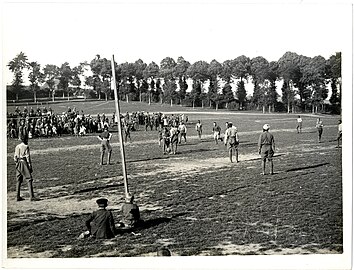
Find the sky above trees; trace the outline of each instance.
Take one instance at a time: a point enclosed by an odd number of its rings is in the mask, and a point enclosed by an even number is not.
[[[25,52],[30,61],[36,61],[42,65],[49,64],[59,65],[68,61],[73,67],[83,61],[88,61],[98,54],[109,59],[113,53],[118,63],[133,62],[141,58],[145,63],[158,62],[168,56],[176,60],[180,55],[191,63],[201,60],[209,62],[215,59],[220,62],[242,55],[252,58],[260,55],[270,61],[277,61],[287,50],[311,57],[321,55],[326,58],[338,51],[343,51],[348,43],[347,25],[351,23],[350,11],[345,4],[244,4],[228,1],[219,3],[212,1],[205,3],[195,1],[177,2],[168,1],[160,2],[143,1],[137,2],[120,1],[101,4],[95,2],[67,3],[9,3],[4,5],[3,22],[3,66],[5,83],[11,83],[13,77],[9,70],[4,66],[21,51]]]

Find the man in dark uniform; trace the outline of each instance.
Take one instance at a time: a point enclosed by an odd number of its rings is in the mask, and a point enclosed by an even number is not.
[[[110,162],[112,150],[112,148],[110,144],[110,140],[112,136],[112,134],[108,131],[108,127],[107,126],[103,129],[105,130],[98,136],[98,138],[101,142],[101,160],[100,165],[103,165],[103,161],[106,149],[108,154],[107,160],[107,164],[111,164]]]
[[[93,212],[86,221],[86,226],[90,235],[95,238],[98,239],[105,239],[114,238],[115,236],[115,231],[116,231],[113,217],[112,212],[106,209],[106,208],[108,204],[108,200],[104,198],[102,198],[95,201],[98,205],[99,209]]]
[[[258,146],[259,154],[261,154],[262,164],[262,175],[265,175],[266,158],[270,163],[270,174],[274,174],[273,167],[273,160],[272,160],[275,150],[275,146],[274,137],[269,131],[270,126],[266,123],[263,127],[263,132],[260,136],[258,142]]]

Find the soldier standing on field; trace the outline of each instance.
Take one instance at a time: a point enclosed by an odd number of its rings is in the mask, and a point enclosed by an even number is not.
[[[218,140],[220,140],[221,129],[219,125],[218,126],[216,122],[213,122],[213,129],[212,129],[214,141],[215,141],[215,144],[218,144]]]
[[[274,137],[269,131],[270,126],[266,123],[263,127],[263,132],[260,136],[258,142],[258,151],[260,155],[261,153],[262,165],[262,175],[263,175],[267,174],[265,172],[266,160],[267,158],[270,163],[270,174],[274,174],[273,165],[273,160],[272,160],[275,150],[275,146]]]
[[[176,124],[175,125],[171,127],[170,132],[170,140],[171,150],[171,154],[176,154],[177,150],[178,140],[179,131]]]
[[[297,119],[297,125],[296,130],[297,128],[297,133],[301,133],[302,131],[302,119],[300,115],[299,115]]]
[[[318,132],[318,143],[321,143],[321,141],[323,130],[323,121],[319,118],[318,118],[316,123],[316,127]]]
[[[183,137],[185,142],[187,141],[186,138],[187,128],[183,121],[179,124],[178,129],[180,133],[179,138],[179,144],[181,144],[182,140]]]
[[[20,137],[21,143],[15,147],[14,160],[16,164],[16,175],[17,181],[16,190],[17,196],[16,200],[19,201],[25,200],[20,196],[20,191],[21,185],[24,179],[28,182],[28,188],[30,196],[30,200],[33,201],[39,200],[34,196],[32,181],[33,183],[32,174],[33,170],[31,161],[29,148],[28,143],[28,135],[24,135]]]
[[[195,128],[197,132],[199,139],[201,139],[202,133],[202,125],[200,120],[199,119],[195,127]]]
[[[101,156],[100,165],[103,165],[103,161],[106,149],[108,154],[107,159],[107,164],[111,165],[110,160],[111,158],[112,148],[110,144],[110,140],[112,136],[112,134],[108,131],[108,127],[107,126],[103,129],[105,130],[98,136],[97,137],[101,142]]]
[[[231,162],[233,162],[232,157],[232,153],[234,149],[235,152],[236,161],[237,163],[239,162],[238,157],[238,150],[239,140],[237,132],[237,128],[234,126],[233,125],[231,121],[230,123],[229,121],[227,130],[225,132],[224,143],[226,146],[228,142],[229,148],[229,157]]]

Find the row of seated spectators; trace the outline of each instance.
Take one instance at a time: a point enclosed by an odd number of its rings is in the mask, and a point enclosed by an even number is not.
[[[112,127],[118,122],[114,112],[110,118],[104,114],[99,114],[95,117],[89,114],[85,115],[83,111],[80,111],[75,108],[71,109],[70,107],[64,112],[60,114],[55,114],[53,110],[49,107],[48,111],[45,106],[43,109],[37,108],[35,111],[32,107],[28,110],[25,106],[22,112],[17,106],[14,113],[7,113],[7,134],[9,138],[18,138],[20,133],[26,132],[29,138],[56,136],[61,136],[65,134],[78,136],[82,136],[88,133],[98,133],[102,132],[105,126]],[[160,128],[166,125],[175,125],[184,120],[184,115],[168,116],[161,113],[135,112],[131,113],[127,113],[121,116],[122,122],[125,126],[129,125],[132,131],[139,130],[139,126],[145,126],[145,130],[151,130]]]

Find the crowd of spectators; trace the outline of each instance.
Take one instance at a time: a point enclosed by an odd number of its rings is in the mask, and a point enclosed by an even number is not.
[[[31,106],[29,110],[25,106],[22,111],[18,106],[13,113],[7,113],[7,136],[10,138],[18,138],[20,134],[26,132],[29,138],[48,137],[67,135],[83,136],[89,133],[101,133],[105,127],[113,128],[117,123],[117,118],[114,112],[110,118],[104,114],[97,114],[97,116],[93,116],[89,114],[84,114],[83,110],[79,110],[74,107],[71,109],[69,106],[66,111],[58,114],[53,111],[51,107],[48,108],[44,107],[39,107],[35,110]],[[122,127],[126,130],[137,131],[141,126],[146,130],[157,130],[167,126],[174,126],[183,121],[188,122],[188,117],[183,114],[175,115],[165,115],[160,112],[156,113],[142,112],[128,112],[125,114],[121,114]]]

